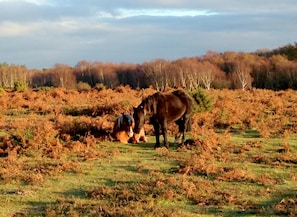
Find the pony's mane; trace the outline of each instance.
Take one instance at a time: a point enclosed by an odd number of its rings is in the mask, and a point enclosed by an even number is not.
[[[147,97],[142,101],[141,106],[143,106],[143,107],[148,113],[152,113],[152,114],[156,113],[157,109],[157,101],[156,101],[158,96],[162,93],[159,92],[156,92],[156,93]]]
[[[117,123],[119,130],[126,119],[126,122],[127,120],[128,125],[132,125],[133,123],[133,119],[132,115],[125,113],[124,113],[118,118]]]

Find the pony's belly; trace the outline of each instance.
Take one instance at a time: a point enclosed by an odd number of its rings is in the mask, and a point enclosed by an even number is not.
[[[169,122],[173,122],[178,120],[184,115],[185,111],[185,109],[183,108],[179,109],[181,110],[176,110],[176,109],[171,111],[169,110],[165,116],[167,121]]]

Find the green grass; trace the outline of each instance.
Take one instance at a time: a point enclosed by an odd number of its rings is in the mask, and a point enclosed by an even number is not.
[[[163,148],[154,150],[154,143],[125,145],[109,142],[98,142],[96,148],[102,154],[95,158],[83,161],[78,153],[70,153],[63,159],[53,159],[30,156],[22,156],[14,162],[26,164],[29,171],[41,164],[46,168],[62,165],[64,169],[60,170],[53,168],[44,173],[41,180],[37,179],[28,183],[22,180],[15,180],[1,181],[0,186],[0,216],[12,216],[17,213],[23,216],[98,216],[99,214],[109,216],[270,216],[290,215],[290,212],[296,214],[296,205],[290,205],[289,200],[296,200],[297,194],[296,190],[297,170],[296,158],[297,144],[296,135],[284,141],[289,145],[289,150],[282,150],[284,140],[279,138],[271,139],[259,138],[255,132],[246,132],[250,135],[233,134],[231,138],[232,146],[224,147],[212,153],[201,153],[201,150],[177,150],[177,146],[171,144],[169,151]],[[208,158],[204,166],[208,169],[214,168],[208,175],[198,170],[188,174],[183,171],[181,166],[184,161],[192,158],[195,154],[202,157],[206,154]],[[149,141],[154,142],[153,136]]]

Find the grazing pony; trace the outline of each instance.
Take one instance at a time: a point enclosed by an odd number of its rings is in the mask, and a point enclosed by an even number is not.
[[[114,138],[124,144],[127,144],[129,140],[133,137],[134,120],[131,114],[124,113],[116,119],[114,123],[113,130],[112,134]]]
[[[135,121],[134,133],[139,133],[144,124],[146,115],[150,118],[150,123],[153,125],[156,139],[155,149],[156,148],[160,147],[160,132],[161,130],[164,140],[164,144],[166,148],[170,148],[169,147],[167,136],[167,126],[169,122],[174,122],[178,125],[179,129],[179,133],[175,137],[176,142],[182,134],[182,140],[180,145],[183,145],[185,138],[185,133],[187,129],[190,124],[190,120],[192,115],[193,109],[193,99],[183,90],[179,89],[169,93],[165,93],[159,92],[149,96],[143,100],[137,108],[134,109],[133,117]]]

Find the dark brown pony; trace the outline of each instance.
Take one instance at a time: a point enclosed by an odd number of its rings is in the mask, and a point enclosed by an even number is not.
[[[133,136],[134,119],[133,119],[132,115],[125,113],[124,113],[116,119],[114,123],[113,129],[113,133],[112,134],[114,138],[124,144],[127,144],[128,142]]]
[[[160,132],[161,130],[164,140],[164,144],[166,148],[170,148],[169,147],[167,136],[167,127],[168,123],[173,122],[177,124],[179,128],[179,132],[176,136],[176,142],[182,134],[182,138],[181,145],[185,142],[185,133],[189,125],[193,110],[193,99],[184,91],[179,89],[169,93],[158,92],[145,98],[137,108],[134,108],[134,113],[133,115],[135,123],[134,132],[138,133],[143,126],[145,121],[145,117],[147,116],[150,118],[150,122],[154,127],[156,139],[155,149],[156,148],[160,147]]]

